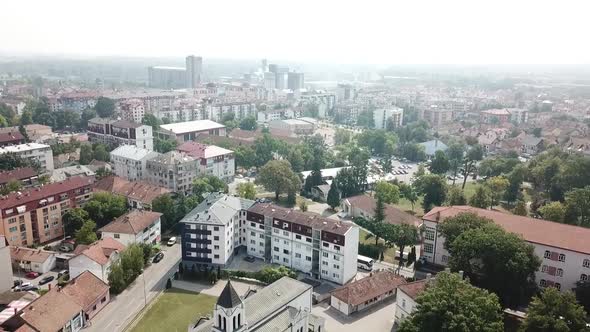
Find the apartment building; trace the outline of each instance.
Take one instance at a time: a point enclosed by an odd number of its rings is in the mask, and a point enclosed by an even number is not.
[[[303,106],[304,105],[309,104],[317,107],[318,111],[318,118],[325,118],[334,108],[336,104],[336,95],[331,93],[319,92],[305,92],[300,95],[299,98]]]
[[[218,193],[211,193],[207,198],[181,220],[182,244],[182,261],[187,269],[198,269],[202,267],[219,266],[223,267],[229,264],[240,247],[245,246],[246,240],[245,218],[247,209],[253,205],[254,201]]]
[[[273,120],[268,123],[270,129],[286,131],[293,135],[312,135],[315,129],[315,124],[301,119],[285,119],[283,120]]]
[[[87,132],[89,141],[106,144],[115,147],[123,145],[132,145],[149,150],[153,150],[153,138],[152,127],[150,126],[125,120],[117,120],[105,118],[94,118],[88,121],[88,125]]]
[[[402,126],[403,120],[403,109],[396,107],[391,107],[387,108],[378,108],[373,111],[374,124],[376,129],[386,129],[389,123],[393,124],[393,128],[398,128]]]
[[[267,123],[274,120],[289,119],[300,117],[302,114],[302,110],[298,108],[283,108],[279,109],[269,109],[262,111],[257,111],[257,121]]]
[[[358,227],[351,223],[347,223],[322,217],[316,214],[297,211],[270,204],[257,203],[248,209],[246,215],[246,237],[248,254],[261,258],[268,262],[284,265],[293,269],[307,273],[311,276],[335,282],[339,284],[344,284],[356,276],[359,232]]]
[[[228,183],[233,181],[235,173],[235,159],[233,151],[213,145],[206,145],[191,141],[179,145],[176,150],[184,153],[198,160],[198,174],[203,175],[212,175]]]
[[[81,205],[90,198],[93,179],[86,177],[73,177],[61,182],[51,183],[39,188],[30,189],[22,192],[13,193],[0,197],[0,235],[4,235],[11,246],[25,246],[46,243],[63,236],[63,226],[61,217],[67,210]]]
[[[143,179],[146,173],[146,165],[147,161],[160,155],[159,153],[132,145],[123,145],[110,152],[110,160],[113,165],[113,170],[114,174],[130,181],[138,181]]]
[[[156,212],[148,211],[132,210],[117,218],[108,224],[98,230],[101,234],[101,239],[112,238],[126,246],[135,243],[157,244],[161,239],[161,223],[160,219],[163,214]]]
[[[236,102],[228,102],[219,101],[215,102],[209,102],[204,105],[204,112],[210,120],[219,122],[223,121],[224,116],[228,114],[233,114],[234,118],[239,121],[247,117],[256,117],[257,113],[257,108],[255,103],[250,101]]]
[[[161,125],[158,134],[160,138],[167,139],[173,139],[180,143],[187,141],[194,141],[197,137],[210,135],[211,136],[226,136],[226,126],[210,120],[194,120],[196,121],[191,121],[176,123]]]
[[[49,145],[36,143],[26,143],[24,144],[0,147],[0,154],[13,153],[23,159],[31,161],[39,164],[41,172],[52,171],[54,168],[53,157],[53,153],[51,148]]]
[[[171,151],[164,154],[158,154],[153,158],[147,160],[145,167],[144,178],[146,182],[159,186],[180,194],[190,194],[192,191],[192,181],[198,176],[199,170],[199,160],[192,157],[183,152]]]
[[[186,78],[187,76],[186,69],[181,67],[157,66],[148,67],[148,83],[150,88],[171,89],[180,89],[185,88],[187,83]]]
[[[590,244],[587,240],[590,236],[590,229],[582,227],[537,219],[467,206],[450,206],[448,207],[437,207],[423,216],[424,227],[423,250],[422,255],[431,263],[444,266],[448,265],[449,253],[444,248],[445,238],[437,231],[437,225],[447,218],[463,213],[473,213],[479,216],[488,218],[507,231],[517,234],[534,246],[534,252],[542,261],[540,269],[536,274],[536,280],[540,287],[552,286],[562,290],[570,290],[575,287],[575,283],[580,280],[588,280],[590,273]]]
[[[436,128],[449,123],[453,121],[453,111],[449,109],[439,107],[436,105],[432,105],[424,109],[422,115],[422,119],[426,121],[434,128]]]
[[[119,103],[119,112],[122,118],[123,119],[131,122],[138,123],[142,123],[143,118],[145,115],[145,107],[143,101],[136,99],[129,99]]]

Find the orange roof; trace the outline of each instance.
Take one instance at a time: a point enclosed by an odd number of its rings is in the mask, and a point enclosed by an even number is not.
[[[121,252],[125,247],[125,246],[112,238],[107,238],[96,241],[92,244],[88,246],[83,246],[81,251],[77,249],[75,252],[76,256],[80,255],[84,255],[98,263],[104,266],[108,262],[111,255],[114,251]]]
[[[98,231],[103,232],[129,234],[137,234],[141,232],[146,228],[158,221],[162,214],[157,212],[147,211],[133,210],[119,217],[103,227]]]
[[[172,192],[165,188],[150,184],[146,182],[140,181],[129,182],[127,180],[117,176],[108,176],[99,180],[95,184],[94,189],[97,191],[103,191],[112,192],[141,202],[145,204],[151,204],[154,199],[164,194]]]
[[[399,225],[403,223],[418,226],[420,225],[420,219],[393,206],[389,204],[385,204],[385,211],[386,221],[391,224]],[[376,199],[367,195],[363,194],[347,198],[346,199],[353,207],[358,208],[362,210],[369,215],[373,215],[376,205]]]
[[[406,294],[411,298],[415,300],[426,288],[427,284],[429,280],[425,279],[423,279],[398,286],[398,291],[402,291]]]
[[[532,243],[545,245],[586,254],[590,254],[590,228],[587,228],[527,217],[509,214],[497,211],[482,209],[469,206],[452,206],[448,207],[436,207],[423,216],[423,220],[434,222],[438,223],[449,217],[453,217],[461,213],[473,213],[479,216],[491,219],[498,225],[505,229],[506,231],[518,234],[525,240]]]
[[[34,249],[23,247],[11,247],[10,250],[11,259],[19,261],[26,261],[38,263],[43,263],[50,257],[56,253],[39,249]]]
[[[89,271],[84,271],[84,272],[69,282],[66,286],[61,289],[61,292],[67,295],[75,302],[81,306],[85,310],[90,306],[97,302],[101,298],[102,298],[109,289],[108,285]]]
[[[371,276],[361,279],[341,287],[333,291],[331,295],[348,304],[353,305],[359,305],[371,299],[394,290],[399,286],[405,284],[406,282],[404,278],[389,271],[381,271],[375,273]]]
[[[32,302],[23,309],[21,317],[25,322],[40,331],[59,331],[75,316],[82,311],[82,307],[73,301],[64,293],[54,288],[49,292]]]

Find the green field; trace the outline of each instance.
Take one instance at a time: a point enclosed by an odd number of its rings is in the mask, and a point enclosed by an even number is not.
[[[216,297],[183,290],[172,288],[163,293],[141,318],[137,323],[130,331],[133,332],[157,332],[161,331],[180,332],[186,332],[189,324],[196,322],[199,317],[211,315],[217,299]]]

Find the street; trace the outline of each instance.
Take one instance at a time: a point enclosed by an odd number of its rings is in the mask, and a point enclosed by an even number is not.
[[[162,247],[165,257],[158,263],[153,263],[145,269],[143,274],[138,277],[127,289],[120,294],[112,297],[110,303],[92,319],[89,326],[85,331],[102,331],[117,332],[125,330],[127,326],[142,309],[147,304],[154,299],[157,294],[164,289],[168,278],[172,279],[175,271],[176,273],[181,256],[181,248],[179,243],[171,247]]]

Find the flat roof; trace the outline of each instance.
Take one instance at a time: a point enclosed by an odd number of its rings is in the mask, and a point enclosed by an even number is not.
[[[0,148],[0,154],[9,153],[17,153],[25,151],[35,150],[39,149],[50,148],[50,146],[45,144],[33,143],[26,143],[24,144],[8,146],[7,146]]]
[[[170,124],[160,125],[160,128],[170,131],[176,134],[181,134],[195,132],[210,130],[215,129],[225,128],[225,126],[216,122],[209,120],[194,120],[196,121],[191,121],[175,123]]]

